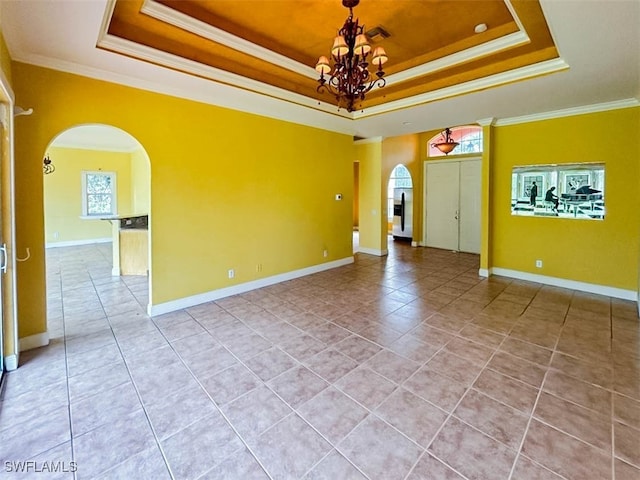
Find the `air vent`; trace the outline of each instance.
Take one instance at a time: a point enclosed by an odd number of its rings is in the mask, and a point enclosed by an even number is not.
[[[372,42],[377,42],[390,37],[390,35],[382,26],[377,26],[364,33]]]

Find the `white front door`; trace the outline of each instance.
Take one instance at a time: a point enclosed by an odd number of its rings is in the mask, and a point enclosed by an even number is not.
[[[479,254],[481,247],[481,160],[460,162],[460,203],[459,250],[464,252],[475,253]]]
[[[425,168],[425,213],[426,217],[425,226],[425,245],[431,247],[480,254],[481,242],[481,159],[461,161],[427,162]]]
[[[430,247],[453,250],[458,250],[459,226],[458,222],[459,210],[459,166],[457,162],[438,163],[428,164],[426,170],[426,245]]]

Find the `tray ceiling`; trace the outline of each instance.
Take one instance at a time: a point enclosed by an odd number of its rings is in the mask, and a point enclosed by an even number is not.
[[[313,67],[319,55],[328,55],[333,38],[346,19],[348,11],[339,0],[208,1],[184,0],[114,0],[107,12],[98,44],[100,48],[186,73],[320,110],[335,112],[337,103],[331,93],[317,93],[317,75]],[[367,31],[380,27],[390,34],[388,38],[372,35],[372,44],[384,45],[390,60],[385,66],[387,87],[370,91],[353,114],[340,113],[355,118],[421,104],[565,69],[567,65],[560,59],[538,0],[448,0],[416,1],[363,0],[353,11]],[[474,33],[477,24],[487,24],[486,32]]]

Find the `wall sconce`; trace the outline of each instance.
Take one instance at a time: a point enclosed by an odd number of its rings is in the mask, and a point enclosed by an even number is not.
[[[437,148],[446,155],[456,148],[460,144],[454,141],[452,137],[450,128],[446,128],[442,133],[443,136],[441,141],[437,143],[432,143],[431,146]]]
[[[55,167],[47,154],[44,158],[43,161],[43,170],[45,175],[48,174],[52,173],[55,171]]]

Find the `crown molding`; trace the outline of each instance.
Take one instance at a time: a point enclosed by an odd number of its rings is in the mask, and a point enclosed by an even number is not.
[[[337,111],[335,105],[325,104],[330,112],[321,111],[316,108],[306,108],[302,105],[218,82],[208,82],[205,88],[173,87],[162,81],[151,81],[131,75],[39,55],[16,52],[12,56],[12,60],[19,62],[126,86],[152,92],[257,115],[348,135],[355,135],[355,127],[351,124],[349,116]],[[173,71],[158,65],[149,65],[150,68]],[[194,81],[204,81],[194,76]]]
[[[291,59],[285,56],[182,13],[154,0],[145,0],[140,12],[158,20],[238,51],[311,79],[317,80],[318,75],[314,68]],[[387,85],[408,81],[446,68],[451,67],[528,43],[530,39],[513,7],[506,1],[513,17],[520,30],[516,32],[455,53],[447,56],[385,77]],[[101,40],[107,36],[107,25],[103,25]]]
[[[294,93],[218,69],[180,58],[148,47],[142,48],[133,42],[117,42],[122,38],[110,36],[107,32],[108,22],[103,23],[100,36],[99,46],[149,61],[167,65],[171,68],[177,68],[198,75],[202,74],[213,80],[240,86],[260,93],[332,113],[336,106],[309,99]],[[316,81],[317,77],[315,69],[285,56],[182,13],[154,0],[144,0],[141,12],[158,20],[264,61]],[[447,56],[385,77],[387,85],[408,81],[440,70],[458,65],[531,42],[510,0],[505,1],[520,31],[484,43]],[[344,116],[355,119],[356,115],[345,112]]]
[[[315,69],[285,56],[213,26],[152,0],[145,0],[140,12],[164,22],[212,41],[286,69],[303,76],[316,80],[318,75]]]
[[[106,33],[98,43],[98,47],[109,51],[128,56],[183,73],[187,73],[215,81],[230,87],[241,89],[297,104],[306,107],[311,108],[342,117],[350,118],[351,114],[343,110],[337,111],[335,105],[324,102],[274,86],[241,76],[237,74],[203,64],[171,54],[115,36]]]
[[[494,126],[496,122],[496,118],[490,117],[491,118],[486,118],[477,120],[478,125],[483,126],[481,127],[490,126]]]
[[[343,109],[337,110],[335,105],[324,102],[213,67],[190,60],[105,33],[97,44],[100,48],[135,58],[181,72],[209,79],[227,86],[240,89],[289,102],[343,118],[358,119],[464,94],[555,72],[569,68],[566,62],[560,58],[546,61],[474,80],[460,84],[367,108],[350,113]]]
[[[363,111],[353,112],[354,119],[362,118],[401,109],[465,94],[531,78],[561,71],[570,67],[561,57],[546,61],[474,80],[410,97],[367,108]]]
[[[495,122],[495,126],[505,126],[519,124],[565,117],[585,114],[602,112],[612,110],[635,107],[640,106],[640,101],[634,97],[627,99],[609,102],[571,108],[528,115],[501,119]]]
[[[528,35],[522,31],[510,34],[461,51],[394,74],[389,75],[384,77],[388,85],[402,82],[433,73],[439,70],[456,66],[483,57],[530,42]]]

